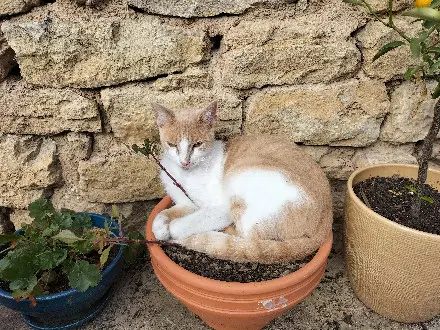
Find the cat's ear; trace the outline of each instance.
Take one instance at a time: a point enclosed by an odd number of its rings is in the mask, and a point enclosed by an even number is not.
[[[211,126],[213,126],[216,120],[217,116],[216,114],[217,110],[217,103],[218,102],[214,101],[205,109],[203,111],[200,116],[200,121],[207,124]]]
[[[151,105],[154,110],[156,114],[156,122],[159,128],[170,122],[174,120],[174,115],[172,111],[156,103],[152,103]]]

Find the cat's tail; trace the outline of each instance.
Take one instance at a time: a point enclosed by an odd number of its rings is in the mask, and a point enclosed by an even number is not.
[[[316,251],[329,236],[332,228],[332,221],[322,221],[312,237],[302,237],[283,241],[271,240],[261,240],[245,238],[231,235],[221,232],[212,231],[191,236],[178,242],[187,248],[200,252],[206,253],[212,257],[240,262],[256,262],[268,264],[300,260]]]

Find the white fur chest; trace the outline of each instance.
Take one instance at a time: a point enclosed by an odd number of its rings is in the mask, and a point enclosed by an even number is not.
[[[180,183],[192,200],[196,203],[198,207],[207,206],[217,206],[224,205],[227,201],[223,189],[223,182],[224,160],[223,151],[220,143],[210,157],[193,169],[187,170],[183,169],[173,161],[166,157],[161,161],[162,164],[175,179]],[[188,204],[188,199],[179,188],[175,186],[170,178],[161,170],[161,179],[167,192],[176,203]]]

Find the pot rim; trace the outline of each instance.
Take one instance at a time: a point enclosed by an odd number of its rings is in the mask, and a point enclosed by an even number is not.
[[[406,168],[417,169],[419,165],[410,164],[390,163],[385,164],[376,164],[363,167],[358,169],[352,173],[347,181],[347,192],[350,196],[362,210],[371,216],[375,216],[376,220],[385,223],[390,226],[392,226],[397,230],[403,231],[409,234],[417,235],[422,236],[428,239],[440,239],[440,235],[425,232],[402,225],[388,219],[384,217],[372,210],[367,206],[364,203],[354,192],[353,187],[353,182],[357,175],[365,171],[373,169],[379,169],[385,167],[389,168],[394,167]],[[428,168],[428,172],[436,173],[440,175],[440,171],[434,169]]]
[[[168,257],[159,245],[153,244],[148,245],[150,253],[155,259],[160,260],[161,266],[170,273],[174,274],[181,273],[180,278],[189,285],[208,291],[215,292],[220,292],[224,294],[236,294],[240,292],[247,295],[259,294],[276,291],[303,281],[321,269],[326,262],[332,247],[333,232],[329,236],[320,247],[311,261],[310,261],[298,270],[289,274],[275,279],[258,282],[241,283],[237,282],[229,282],[212,279],[198,275],[189,271],[177,264]],[[156,215],[162,210],[170,206],[172,202],[171,196],[167,195],[158,203],[150,214],[146,226],[146,239],[153,240],[155,239],[152,229],[152,223]]]
[[[77,289],[70,288],[70,289],[60,292],[52,294],[43,295],[35,297],[37,303],[43,301],[47,301],[68,296],[75,293],[86,293],[82,292],[75,290]],[[118,254],[114,258],[110,264],[102,271],[101,275],[102,277],[107,276],[121,259],[124,247],[123,244],[119,246]],[[0,297],[14,299],[10,293],[4,290],[0,289]],[[103,215],[94,213],[86,212],[78,212],[81,213],[86,213],[91,216],[102,217],[106,219],[111,219]],[[28,299],[23,299],[26,300]]]

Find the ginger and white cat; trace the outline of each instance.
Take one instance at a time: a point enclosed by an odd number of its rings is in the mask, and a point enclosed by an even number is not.
[[[214,133],[217,105],[213,102],[208,108],[201,110],[171,110],[153,103],[164,151],[161,163],[184,188],[193,202],[179,189],[162,170],[161,178],[167,192],[176,205],[159,213],[153,223],[153,232],[156,238],[162,240],[172,240],[186,247],[217,258],[245,262],[275,263],[301,259],[317,250],[330,233],[332,225],[332,199],[328,180],[319,166],[296,145],[279,136],[267,135],[253,135],[237,137],[226,143],[215,139]]]

